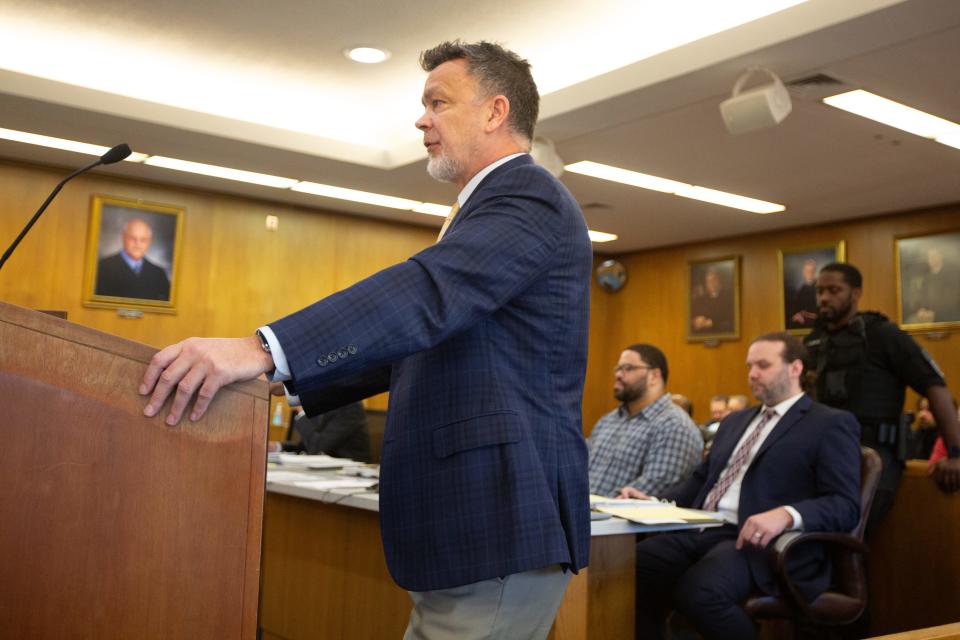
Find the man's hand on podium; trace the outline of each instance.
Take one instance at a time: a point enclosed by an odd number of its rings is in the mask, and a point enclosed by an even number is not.
[[[254,379],[274,368],[272,357],[262,347],[258,337],[253,336],[246,338],[190,338],[161,350],[152,358],[139,389],[141,396],[153,393],[143,413],[149,417],[156,415],[170,394],[177,390],[166,421],[171,426],[178,424],[193,395],[198,395],[189,418],[194,421],[199,420],[220,388],[237,381]]]

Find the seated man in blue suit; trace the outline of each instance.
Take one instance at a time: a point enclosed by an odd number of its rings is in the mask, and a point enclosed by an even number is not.
[[[586,448],[580,418],[585,370],[592,252],[584,218],[570,192],[528,156],[540,99],[527,61],[495,44],[447,42],[421,55],[421,65],[428,74],[422,98],[424,113],[417,122],[428,154],[428,171],[434,178],[455,184],[460,193],[437,243],[407,260],[259,330],[262,335],[230,340],[190,339],[159,351],[146,372],[140,391],[152,395],[144,411],[154,417],[172,392],[176,391],[166,422],[176,425],[196,393],[191,419],[199,419],[220,386],[268,373],[298,396],[309,416],[388,389],[391,395],[382,450],[380,507],[382,536],[388,567],[397,583],[411,592],[414,603],[406,638],[546,638],[571,573],[587,565],[590,532]]]
[[[798,339],[786,333],[763,334],[750,345],[747,357],[749,385],[762,406],[733,412],[721,422],[710,454],[689,480],[663,495],[680,505],[719,511],[728,523],[718,528],[671,533],[648,538],[637,545],[637,638],[661,638],[663,609],[669,605],[685,617],[706,639],[748,639],[756,637],[755,627],[741,605],[752,592],[776,593],[777,589],[766,548],[781,533],[788,530],[823,531],[850,531],[857,525],[860,510],[859,493],[860,466],[859,427],[852,414],[815,403],[801,391],[804,347]],[[806,598],[812,600],[828,587],[830,564],[822,547],[810,543],[799,547],[789,570]],[[641,497],[638,492],[629,492],[630,497]]]

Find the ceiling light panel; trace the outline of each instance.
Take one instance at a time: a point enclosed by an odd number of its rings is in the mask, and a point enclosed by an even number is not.
[[[959,131],[948,134],[939,136],[935,138],[936,142],[958,149],[960,149],[960,131]]]
[[[582,161],[565,166],[567,171],[629,185],[734,208],[760,214],[766,214],[784,211],[785,207],[779,204],[663,178],[589,161]]]
[[[594,230],[589,230],[588,233],[591,241],[597,243],[603,243],[612,241],[618,239],[618,235]]]
[[[960,134],[960,125],[950,121],[902,104],[864,90],[855,90],[824,98],[823,102],[830,106],[882,123],[919,136],[939,141],[940,137],[949,139]]]
[[[310,182],[299,182],[290,188],[295,191],[308,193],[325,197],[351,201],[398,209],[411,210],[423,203],[418,201],[333,186]]]
[[[299,181],[293,179],[223,167],[159,156],[150,156],[143,163],[148,165],[220,178],[282,189],[290,188]]]
[[[111,148],[81,142],[7,129],[0,128],[0,139],[4,139],[17,142],[69,151],[86,155],[101,156]],[[147,156],[141,153],[134,152],[124,160],[132,162],[142,162]]]
[[[451,212],[451,207],[447,205],[435,204],[437,203],[422,202],[411,210],[417,212],[442,217],[446,217]]]
[[[662,178],[590,161],[582,161],[565,166],[565,170],[580,174],[616,182],[646,189],[669,193],[674,193],[680,189],[692,186],[684,183]]]
[[[778,204],[716,190],[697,186],[689,186],[675,193],[678,196],[698,200],[759,214],[765,214],[781,212],[785,210],[784,206]]]

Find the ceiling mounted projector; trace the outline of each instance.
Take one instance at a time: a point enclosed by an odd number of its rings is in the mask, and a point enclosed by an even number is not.
[[[726,127],[729,133],[736,135],[776,125],[783,121],[791,111],[792,105],[788,91],[778,76],[770,70],[759,67],[750,67],[736,82],[731,97],[720,104],[720,110]],[[770,84],[743,91],[743,87],[751,76],[757,73],[768,74],[773,82]]]

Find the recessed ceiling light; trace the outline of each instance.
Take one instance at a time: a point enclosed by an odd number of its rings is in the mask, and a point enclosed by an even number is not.
[[[390,57],[390,52],[384,49],[365,46],[359,46],[345,49],[344,54],[347,58],[356,62],[367,64],[375,64],[380,63],[386,60]]]
[[[919,136],[934,140],[946,145],[956,147],[960,136],[960,124],[941,118],[863,90],[854,90],[825,98],[823,102],[834,107],[902,130]]]
[[[581,161],[564,167],[567,171],[638,187],[743,210],[760,214],[780,212],[786,210],[783,205],[671,180],[589,161]]]

